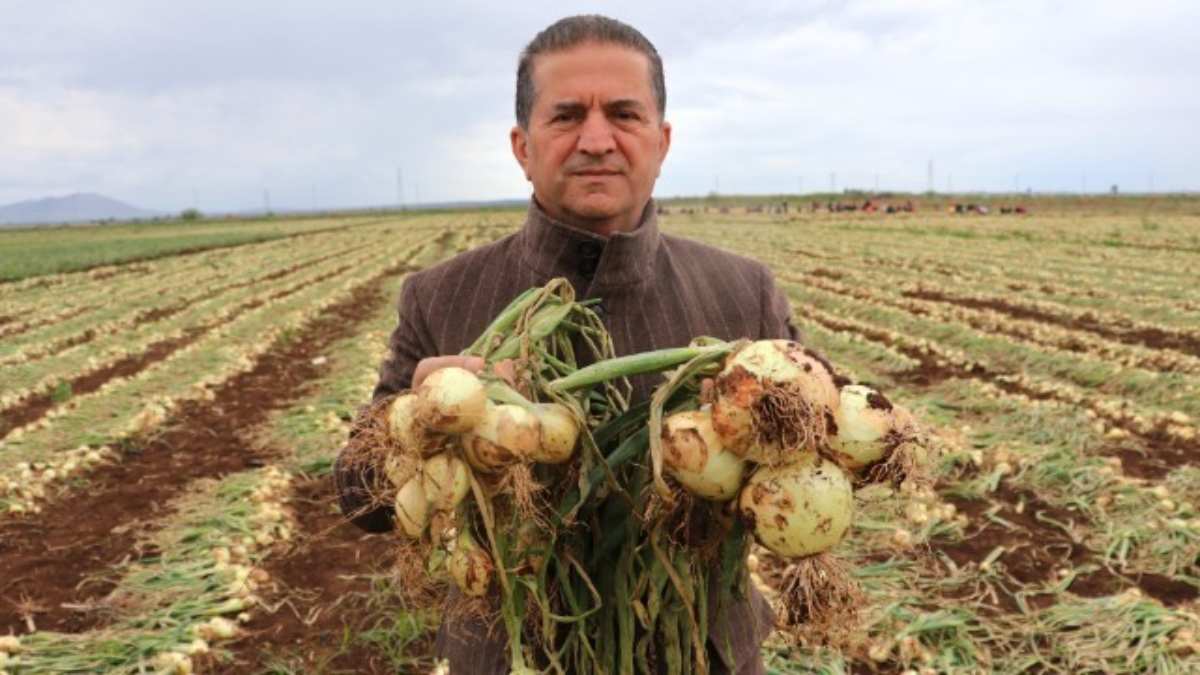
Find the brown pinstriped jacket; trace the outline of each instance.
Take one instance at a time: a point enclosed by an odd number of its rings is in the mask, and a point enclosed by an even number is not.
[[[409,388],[417,362],[429,356],[457,354],[471,344],[495,315],[522,291],[560,276],[570,279],[579,299],[599,298],[596,308],[609,329],[618,355],[685,345],[695,336],[708,335],[727,340],[779,338],[798,339],[786,298],[775,286],[770,272],[763,264],[687,239],[660,233],[653,200],[646,205],[639,228],[607,239],[551,220],[533,200],[522,230],[408,277],[401,290],[398,325],[390,336],[390,352],[381,369],[375,399]],[[758,646],[770,631],[773,617],[761,595],[756,591],[711,621],[714,644],[732,644],[732,655],[711,648],[716,671],[746,675],[763,672]],[[442,626],[436,646],[455,674],[503,675],[508,672],[504,638],[487,640],[484,626]],[[337,464],[335,475],[343,513],[359,513],[364,505],[361,477]],[[354,518],[363,529],[382,531],[392,529],[392,513],[383,509]],[[634,377],[634,402],[646,399],[661,375]]]

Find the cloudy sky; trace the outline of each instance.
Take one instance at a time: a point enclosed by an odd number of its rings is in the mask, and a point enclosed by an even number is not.
[[[1200,1],[1068,1],[874,0],[834,2],[679,1],[555,2],[336,2],[0,0],[0,203],[80,191],[98,192],[148,208],[230,210],[261,207],[266,189],[275,208],[378,205],[397,202],[396,168],[403,168],[405,202],[525,197],[529,191],[508,149],[516,55],[536,31],[565,14],[601,11],[636,25],[656,44],[666,63],[669,118],[676,133],[656,194],[757,193],[853,187],[924,190],[931,159],[937,189],[1105,190],[1114,182],[1126,191],[1200,189]]]

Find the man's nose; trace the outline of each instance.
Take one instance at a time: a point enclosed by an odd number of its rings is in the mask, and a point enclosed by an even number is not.
[[[603,155],[615,150],[616,145],[611,126],[603,113],[598,111],[593,111],[588,114],[581,127],[578,143],[578,150],[588,155]]]

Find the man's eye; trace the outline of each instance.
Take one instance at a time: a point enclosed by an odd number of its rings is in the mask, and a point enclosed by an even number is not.
[[[635,121],[639,119],[639,116],[635,112],[629,111],[621,111],[617,113],[618,119],[628,121]]]

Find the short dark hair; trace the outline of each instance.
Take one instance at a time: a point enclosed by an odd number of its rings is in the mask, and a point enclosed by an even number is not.
[[[640,31],[629,25],[609,17],[594,14],[567,17],[557,21],[537,34],[521,53],[518,65],[515,104],[517,122],[523,128],[527,128],[536,93],[532,79],[533,61],[540,54],[565,50],[587,42],[595,42],[622,45],[633,49],[645,55],[650,63],[650,80],[660,119],[665,115],[666,91],[662,61],[655,47]]]

